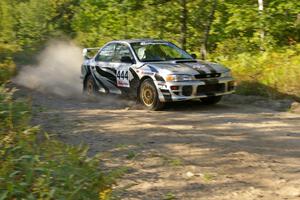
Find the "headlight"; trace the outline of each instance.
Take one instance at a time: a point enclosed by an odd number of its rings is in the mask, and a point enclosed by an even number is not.
[[[231,72],[232,71],[227,71],[223,73],[222,73],[221,77],[232,77]]]
[[[189,81],[193,80],[193,76],[191,75],[167,75],[166,77],[166,81],[172,82],[175,81]]]

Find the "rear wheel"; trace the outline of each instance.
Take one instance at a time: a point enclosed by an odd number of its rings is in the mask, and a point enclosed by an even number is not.
[[[151,79],[147,79],[143,81],[140,87],[139,97],[141,102],[144,104],[147,109],[152,110],[159,110],[163,108],[164,107],[164,103],[159,100],[157,91],[155,86],[152,80]]]
[[[88,97],[95,97],[98,93],[98,87],[94,80],[93,76],[91,75],[89,75],[86,80],[85,82],[84,89],[84,95]]]
[[[222,96],[214,96],[210,97],[200,98],[201,102],[207,105],[213,105],[218,103],[222,98]]]

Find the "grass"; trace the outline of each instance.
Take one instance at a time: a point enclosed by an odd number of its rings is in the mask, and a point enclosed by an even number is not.
[[[226,55],[222,54],[213,56],[215,61],[223,64],[231,69],[238,83],[237,93],[244,95],[258,95],[268,97],[273,99],[290,97],[296,100],[300,101],[300,84],[298,80],[300,76],[300,44],[285,48],[279,48],[275,50],[268,50],[258,54],[248,53],[238,53],[230,55]]]
[[[173,157],[166,155],[162,155],[160,156],[163,160],[164,164],[172,167],[182,166],[183,164],[183,160],[179,158]]]
[[[103,172],[99,165],[101,161],[98,157],[88,157],[87,152],[88,148],[68,145],[53,139],[46,134],[45,137],[36,137],[42,135],[44,132],[37,127],[31,127],[29,123],[31,118],[31,106],[27,102],[13,98],[13,90],[6,89],[4,86],[0,86],[0,189],[0,199],[70,199],[74,200],[89,199],[100,199],[102,200],[109,199],[113,192],[112,186],[115,182],[116,178],[122,176],[126,171],[126,169],[119,169]],[[53,121],[48,122],[53,124]]]
[[[169,192],[168,193],[164,195],[163,200],[172,200],[176,199],[176,197],[173,193]]]
[[[129,151],[128,153],[127,151],[126,159],[132,160],[133,159],[138,155],[137,153],[133,151]]]
[[[214,175],[210,173],[204,173],[202,178],[203,178],[204,181],[209,182],[215,179],[215,175]]]
[[[181,166],[183,165],[183,161],[181,159],[175,158],[173,159],[169,159],[167,162],[169,166],[174,166],[172,167]]]
[[[152,157],[158,157],[162,159],[164,165],[165,165],[172,167],[176,167],[181,166],[185,163],[184,162],[181,158],[175,157],[173,157],[169,155],[165,155],[159,154],[153,152],[149,155]]]

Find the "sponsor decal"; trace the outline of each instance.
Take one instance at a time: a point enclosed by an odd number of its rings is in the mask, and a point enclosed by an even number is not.
[[[121,80],[117,80],[117,85],[120,87],[129,87],[129,85],[127,81]]]

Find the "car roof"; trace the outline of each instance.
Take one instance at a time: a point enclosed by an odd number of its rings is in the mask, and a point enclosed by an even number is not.
[[[163,43],[167,42],[167,41],[156,39],[130,39],[126,40],[115,40],[111,42],[123,42],[130,43],[145,42],[154,43],[165,42]]]

